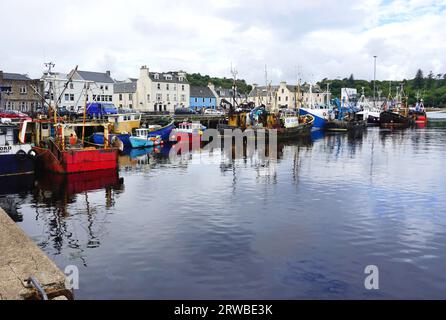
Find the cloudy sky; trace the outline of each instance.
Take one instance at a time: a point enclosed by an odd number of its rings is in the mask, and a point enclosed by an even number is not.
[[[15,0],[2,5],[0,12],[0,23],[2,34],[0,49],[0,69],[10,72],[26,73],[35,77],[41,76],[44,61],[55,61],[56,71],[67,72],[77,64],[81,70],[101,71],[110,70],[115,78],[137,77],[140,65],[146,65],[153,71],[183,70],[216,76],[230,76],[231,63],[237,68],[240,77],[256,83],[265,83],[265,65],[267,65],[269,80],[295,82],[298,74],[306,81],[316,81],[323,78],[347,77],[352,73],[358,78],[373,79],[373,56],[378,55],[377,79],[400,79],[413,76],[418,68],[436,73],[446,73],[446,0],[311,0],[256,0],[159,1],[149,0]]]

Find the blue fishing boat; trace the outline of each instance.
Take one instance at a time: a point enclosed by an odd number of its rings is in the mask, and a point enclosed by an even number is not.
[[[150,135],[155,136],[160,136],[162,140],[162,141],[167,142],[169,141],[172,130],[176,127],[175,126],[173,119],[172,121],[165,125],[159,125],[157,124],[153,125],[149,125],[148,128]]]
[[[133,149],[134,148],[145,148],[157,146],[162,144],[162,139],[160,135],[155,135],[148,129],[136,129],[136,135],[130,137],[130,143]]]
[[[7,176],[31,174],[34,173],[34,153],[32,150],[32,145],[28,143],[24,143],[26,126],[19,127],[19,126],[1,121],[0,124],[0,176]]]

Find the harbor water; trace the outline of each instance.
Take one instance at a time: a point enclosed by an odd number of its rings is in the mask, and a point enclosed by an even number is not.
[[[312,138],[279,145],[278,159],[264,159],[254,152],[235,159],[220,150],[194,152],[173,163],[168,159],[168,148],[133,151],[120,157],[120,173],[104,172],[66,177],[48,175],[36,177],[5,179],[0,180],[0,206],[6,207],[18,224],[63,271],[69,265],[78,266],[80,284],[74,295],[79,299],[352,299],[446,298],[446,129],[446,125],[437,121],[426,128],[392,132],[371,128],[360,136],[315,134]],[[371,264],[379,268],[379,290],[368,291],[364,286],[365,268]]]

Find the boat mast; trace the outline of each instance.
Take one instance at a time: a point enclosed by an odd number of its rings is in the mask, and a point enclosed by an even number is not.
[[[331,97],[330,90],[330,83],[327,83],[327,94],[326,92],[327,98],[327,109],[331,108],[330,107],[330,95]]]
[[[375,54],[374,59],[374,85],[373,94],[374,104],[374,108],[376,108],[376,63],[377,57]]]
[[[231,62],[231,73],[233,77],[233,87],[232,85],[233,93],[233,103],[234,109],[236,105],[236,101],[237,85],[237,79],[238,71],[234,68],[233,67]]]

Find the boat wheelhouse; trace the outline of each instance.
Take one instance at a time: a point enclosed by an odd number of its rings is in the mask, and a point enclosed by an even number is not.
[[[34,173],[34,157],[31,151],[32,147],[30,143],[24,143],[24,133],[20,136],[21,132],[19,126],[3,120],[4,121],[0,121],[0,176],[26,175]],[[22,142],[19,140],[23,138]]]
[[[163,142],[161,138],[161,136],[154,136],[149,129],[143,128],[141,129],[135,129],[136,133],[135,135],[130,137],[130,143],[133,149],[134,148],[146,148],[161,145]]]
[[[109,135],[107,140],[112,141],[116,136],[124,145],[124,147],[131,147],[130,136],[134,133],[135,129],[140,128],[141,124],[141,113],[123,113],[121,114],[112,114],[105,116],[106,120],[111,126]],[[93,134],[92,139],[93,143],[100,145],[104,144],[104,132],[97,132]]]

